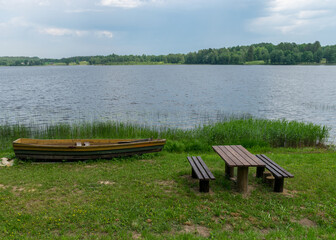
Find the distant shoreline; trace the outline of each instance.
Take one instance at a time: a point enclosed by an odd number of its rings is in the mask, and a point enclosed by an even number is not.
[[[20,56],[18,57],[0,57],[0,66],[24,66],[47,65],[152,65],[175,64],[191,64],[224,65],[330,65],[336,64],[336,45],[326,46],[322,46],[318,40],[313,43],[301,44],[282,42],[277,45],[270,43],[262,43],[245,46],[225,47],[216,49],[210,48],[184,54],[178,53],[163,55],[118,55],[113,53],[105,56],[101,55],[93,56],[77,56],[58,59],[49,58],[29,57]]]

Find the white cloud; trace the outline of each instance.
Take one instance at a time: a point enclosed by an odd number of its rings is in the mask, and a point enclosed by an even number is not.
[[[69,9],[64,11],[67,13],[80,13],[95,12],[103,12],[103,10],[99,9]]]
[[[112,39],[114,35],[113,32],[105,30],[104,31],[98,30],[82,30],[66,28],[50,27],[32,23],[28,21],[23,17],[12,17],[8,21],[4,22],[0,22],[0,29],[3,35],[13,33],[17,33],[25,31],[30,32],[38,33],[55,37],[61,37],[68,36],[77,37],[81,37],[89,35],[95,36],[101,38],[103,37]]]
[[[48,0],[37,0],[36,3],[40,6],[49,6],[50,5],[50,1]]]
[[[265,9],[265,16],[253,19],[249,25],[249,29],[254,32],[270,34],[268,33],[279,33],[284,35],[293,34],[307,34],[330,27],[335,26],[336,18],[335,14],[336,6],[336,1],[326,0],[271,0]]]
[[[32,24],[28,22],[22,17],[12,17],[14,18],[10,18],[8,21],[4,22],[0,22],[0,27],[4,29],[4,28],[8,28],[12,29],[20,27],[28,27],[32,25]]]
[[[109,31],[96,31],[96,35],[100,37],[114,38],[113,37],[113,33]]]
[[[101,0],[100,4],[103,6],[115,7],[128,8],[135,8],[140,6],[144,4],[146,2],[139,0]]]
[[[88,33],[87,31],[75,30],[63,28],[42,28],[41,30],[40,28],[40,33],[42,33],[53,36],[76,36],[80,37],[86,35]]]
[[[40,33],[49,35],[57,37],[69,36],[73,36],[80,37],[90,35],[94,35],[98,37],[113,38],[113,33],[110,31],[94,31],[96,30],[90,31],[76,30],[64,28],[40,28],[39,31]]]

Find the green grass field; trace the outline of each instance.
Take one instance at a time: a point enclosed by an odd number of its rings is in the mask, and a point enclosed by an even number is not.
[[[46,163],[18,162],[12,167],[0,167],[0,239],[207,239],[336,239],[336,233],[336,191],[335,187],[336,177],[336,155],[334,151],[314,148],[296,149],[277,149],[263,152],[276,162],[295,175],[293,179],[286,179],[284,193],[274,193],[271,188],[255,178],[255,169],[251,168],[249,175],[249,193],[244,196],[237,192],[233,183],[224,178],[224,162],[213,152],[200,154],[216,177],[210,184],[210,193],[198,193],[198,180],[193,180],[190,175],[191,169],[185,157],[194,153],[170,153],[166,152],[144,155],[140,157],[69,163]],[[262,152],[249,149],[254,153]]]
[[[137,125],[107,122],[102,123],[61,124],[41,127],[16,125],[0,126],[0,157],[15,158],[11,142],[20,137],[47,138],[129,138],[158,137],[167,139],[167,143],[163,152],[128,158],[79,162],[40,163],[16,161],[13,167],[0,167],[0,239],[253,239],[336,239],[336,187],[336,151],[323,145],[328,136],[328,128],[315,125],[282,120],[276,121],[253,119],[228,119],[228,121],[186,130],[163,128],[157,129]],[[249,192],[245,195],[238,193],[234,184],[224,177],[225,163],[210,149],[213,144],[241,144],[253,153],[264,153],[294,175],[294,179],[285,179],[284,193],[274,193],[270,187],[255,178],[255,168],[249,168]],[[186,158],[189,155],[200,155],[217,179],[210,183],[210,193],[198,193],[198,181],[191,178],[191,169]]]

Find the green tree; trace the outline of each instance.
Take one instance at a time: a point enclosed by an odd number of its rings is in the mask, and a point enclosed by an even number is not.
[[[311,63],[314,61],[314,56],[312,52],[310,51],[304,51],[302,55],[302,62]]]
[[[262,47],[261,50],[261,60],[262,60],[267,64],[269,63],[270,59],[270,55],[267,49],[268,48]]]
[[[323,53],[321,48],[319,48],[314,54],[314,62],[319,63],[320,63],[323,57]]]
[[[284,56],[284,52],[281,50],[275,50],[270,53],[270,58],[271,64],[283,64]]]
[[[254,59],[254,49],[255,51],[254,46],[250,46],[248,49],[246,59],[248,61],[253,61]]]

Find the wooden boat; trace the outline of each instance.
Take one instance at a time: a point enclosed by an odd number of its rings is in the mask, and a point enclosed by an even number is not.
[[[116,157],[133,155],[146,153],[157,152],[161,151],[167,141],[164,139],[51,139],[44,140],[40,139],[19,138],[13,142],[13,146],[16,157],[20,159],[52,160],[74,160],[97,159],[102,158],[106,159]]]

